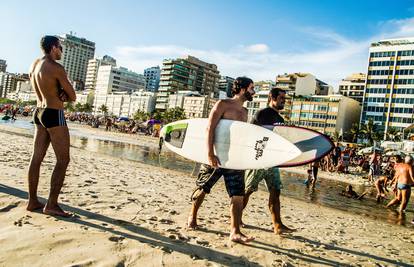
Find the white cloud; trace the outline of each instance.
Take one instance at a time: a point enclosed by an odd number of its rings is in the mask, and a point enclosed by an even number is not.
[[[221,74],[235,77],[245,75],[255,80],[274,80],[277,74],[296,72],[310,72],[320,79],[334,86],[335,91],[340,80],[356,72],[366,72],[368,61],[368,49],[371,42],[386,38],[407,37],[414,36],[414,18],[388,21],[379,24],[379,33],[364,40],[353,40],[345,37],[328,29],[306,27],[299,30],[310,40],[323,45],[314,51],[280,53],[271,51],[268,44],[236,45],[232,48],[227,50],[204,50],[172,45],[128,46],[117,47],[114,55],[120,65],[125,66],[135,71],[141,72],[148,67],[162,64],[162,59],[182,57],[189,54],[207,62],[216,64]]]

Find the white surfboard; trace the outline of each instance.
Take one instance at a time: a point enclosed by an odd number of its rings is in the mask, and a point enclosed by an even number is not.
[[[280,167],[292,167],[297,166],[304,165],[322,158],[326,155],[331,152],[334,147],[334,144],[329,137],[325,135],[314,130],[298,126],[280,125],[270,126],[263,126],[269,129],[283,137],[295,145],[302,153],[297,157],[277,166]]]
[[[216,127],[214,147],[216,155],[220,162],[220,167],[230,169],[234,169],[238,170],[267,168],[279,165],[299,156],[301,152],[296,146],[279,135],[265,128],[244,122],[222,119]],[[175,122],[165,125],[161,131],[161,135],[167,147],[172,151],[188,159],[201,163],[208,164],[207,149],[207,119],[189,119]]]

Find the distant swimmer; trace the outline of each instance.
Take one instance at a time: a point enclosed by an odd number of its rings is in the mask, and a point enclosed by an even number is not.
[[[411,156],[406,156],[404,163],[400,162],[395,164],[395,175],[393,180],[390,184],[394,184],[394,188],[397,192],[396,197],[388,203],[386,207],[390,207],[396,204],[400,204],[399,212],[404,212],[410,198],[411,192],[411,188],[414,183],[413,176],[412,164],[413,160]]]
[[[29,199],[27,210],[32,211],[39,209],[43,209],[43,213],[50,215],[67,217],[72,215],[60,209],[58,202],[58,197],[64,181],[66,170],[70,161],[69,149],[70,141],[68,128],[65,120],[63,103],[67,101],[76,101],[76,95],[64,69],[56,60],[60,60],[62,55],[63,49],[58,38],[54,36],[45,36],[41,39],[40,46],[45,56],[36,60],[32,65],[29,72],[31,84],[35,91],[37,99],[37,107],[33,114],[33,119],[35,126],[35,130],[33,152],[30,163],[28,175],[29,191]],[[39,201],[37,195],[40,167],[50,143],[51,143],[57,159],[56,164],[51,177],[51,186],[48,201],[45,206]]]

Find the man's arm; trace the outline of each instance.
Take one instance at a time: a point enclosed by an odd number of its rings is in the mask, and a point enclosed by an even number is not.
[[[69,101],[76,101],[76,94],[74,89],[71,84],[63,67],[59,65],[58,67],[57,76],[59,83],[62,87],[63,90],[66,94]]]
[[[33,76],[33,72],[34,72],[36,66],[40,60],[41,59],[36,59],[32,64],[29,70],[29,77],[32,88],[34,89],[37,96],[38,101],[42,102],[43,100],[42,96],[37,87],[36,81],[35,80]]]
[[[207,136],[208,156],[209,164],[213,167],[217,168],[220,163],[214,152],[214,144],[215,130],[217,125],[219,121],[223,115],[225,110],[223,101],[218,101],[214,106],[211,111],[208,119],[207,132]]]
[[[414,183],[414,179],[413,174],[412,166],[409,167],[409,172],[411,183],[412,185]]]

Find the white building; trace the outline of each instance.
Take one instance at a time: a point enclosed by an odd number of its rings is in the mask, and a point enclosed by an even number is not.
[[[63,65],[65,69],[68,74],[69,79],[75,84],[77,90],[83,90],[85,85],[87,69],[88,61],[94,57],[95,49],[95,43],[84,38],[80,38],[75,36],[71,34],[65,34],[57,37],[59,38],[63,49],[62,58],[58,62]]]
[[[400,39],[392,39],[382,40],[371,44],[369,51],[370,54],[369,59],[368,74],[366,82],[363,103],[363,108],[361,116],[361,124],[366,124],[370,118],[383,130],[385,135],[389,127],[394,127],[401,131],[413,123],[414,101],[414,38],[402,38]]]
[[[333,87],[318,79],[313,75],[309,73],[293,73],[291,74],[278,75],[276,78],[276,82],[275,87],[287,91],[287,94],[293,96],[293,95],[300,96],[323,95],[333,94]]]
[[[155,108],[155,101],[156,97],[155,93],[151,92],[146,92],[142,90],[131,94],[113,94],[99,95],[95,95],[95,99],[94,112],[100,114],[100,106],[105,105],[108,110],[108,114],[112,114],[118,116],[132,117],[135,112],[139,110],[149,113],[153,112]]]
[[[244,105],[247,108],[248,112],[248,121],[252,121],[251,120],[254,116],[258,110],[266,108],[268,103],[268,97],[269,91],[259,91],[255,93],[255,94],[252,101],[246,101]]]
[[[218,87],[219,91],[219,95],[223,95],[222,94],[221,92],[225,92],[227,97],[231,98],[232,96],[232,90],[233,84],[235,79],[231,77],[227,76],[221,76],[219,82]],[[219,97],[220,99],[220,96]]]
[[[98,71],[96,84],[95,95],[104,95],[108,94],[117,93],[131,94],[134,92],[145,89],[145,79],[143,75],[131,71],[125,68],[121,67],[118,68],[111,65],[101,65]]]
[[[102,59],[90,59],[88,62],[86,78],[85,83],[85,90],[91,91],[95,90],[97,78],[98,70],[101,65],[112,65],[110,66],[116,67],[116,60],[113,58],[109,56],[105,55]]]

